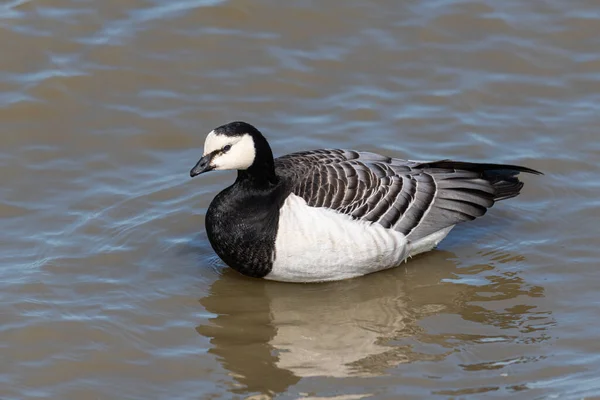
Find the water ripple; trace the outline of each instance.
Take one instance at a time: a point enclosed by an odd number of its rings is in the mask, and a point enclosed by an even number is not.
[[[598,177],[600,80],[599,8],[593,0],[530,2],[428,0],[403,4],[386,0],[333,2],[141,1],[10,0],[0,5],[3,68],[0,74],[0,121],[3,133],[0,151],[0,298],[3,320],[0,332],[2,398],[215,398],[260,395],[285,399],[310,396],[351,398],[461,396],[585,397],[599,392],[593,377],[600,364],[594,353],[598,318],[596,220],[600,210]],[[215,126],[234,119],[248,120],[266,132],[276,154],[317,147],[347,147],[419,159],[449,158],[516,163],[545,171],[544,177],[526,177],[522,195],[491,210],[485,218],[455,229],[439,250],[392,271],[327,286],[293,286],[244,279],[226,268],[212,251],[203,227],[205,210],[215,193],[235,178],[233,173],[214,174],[190,181],[188,171],[201,154],[203,136]]]

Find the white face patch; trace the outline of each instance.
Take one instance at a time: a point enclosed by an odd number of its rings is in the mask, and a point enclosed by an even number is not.
[[[233,137],[229,136],[216,134],[214,131],[211,131],[206,138],[204,148],[204,155],[208,154],[216,150],[221,150],[227,145],[232,146],[228,151],[215,156],[211,162],[215,170],[244,170],[248,168],[253,164],[255,157],[255,148],[253,138],[248,134]]]

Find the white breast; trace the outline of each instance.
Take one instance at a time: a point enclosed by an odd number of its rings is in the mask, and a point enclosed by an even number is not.
[[[264,278],[273,280],[295,282],[313,282],[339,280],[363,275],[399,265],[408,255],[408,247],[406,237],[399,232],[385,228],[379,224],[355,220],[349,216],[329,209],[310,207],[302,198],[292,194],[286,200],[280,211],[279,227],[275,245],[273,270]]]

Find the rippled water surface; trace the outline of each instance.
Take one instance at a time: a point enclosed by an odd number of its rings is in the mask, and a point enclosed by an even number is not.
[[[0,398],[5,399],[298,399],[481,398],[579,398],[600,396],[600,266],[600,168],[600,4],[595,0],[432,0],[414,1],[132,0],[4,0],[0,5]],[[234,173],[215,173],[191,180],[187,173],[200,156],[205,134],[219,124],[238,119],[254,123],[268,136],[276,154],[322,147],[353,148],[413,159],[447,158],[522,164],[545,172],[545,176],[526,176],[522,196],[496,205],[484,218],[456,228],[438,249],[393,270],[334,284],[296,285],[247,279],[223,266],[215,257],[204,232],[204,215],[212,197],[234,179]]]

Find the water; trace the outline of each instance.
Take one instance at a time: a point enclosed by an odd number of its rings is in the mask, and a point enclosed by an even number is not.
[[[463,398],[495,397],[576,399],[600,395],[599,295],[599,249],[600,7],[595,0],[525,2],[481,0],[369,1],[143,1],[11,0],[0,3],[0,305],[0,399],[200,399],[221,398],[334,399]],[[480,220],[456,228],[439,249],[398,268],[354,280],[322,285],[293,285],[247,279],[224,267],[213,255],[203,227],[205,210],[215,194],[234,179],[234,173],[213,173],[191,180],[187,173],[201,154],[204,135],[214,127],[237,118],[253,123],[267,135],[276,154],[322,147],[343,147],[417,159],[448,158],[521,164],[546,172],[544,176],[526,176],[522,196],[500,204]]]

